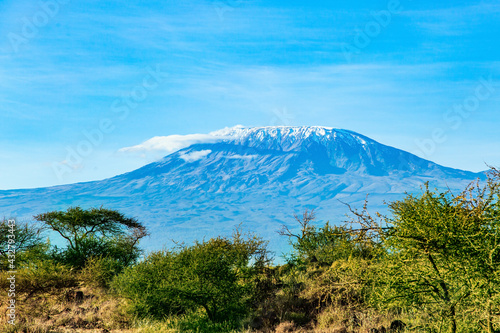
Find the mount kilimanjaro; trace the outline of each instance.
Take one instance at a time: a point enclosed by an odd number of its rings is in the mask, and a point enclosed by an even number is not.
[[[295,228],[293,215],[301,213],[305,209],[316,209],[318,221],[342,222],[348,210],[342,201],[360,209],[368,193],[369,209],[385,211],[383,202],[402,198],[405,192],[418,193],[422,184],[428,181],[433,188],[459,190],[474,179],[485,178],[483,174],[444,167],[401,150],[381,144],[365,136],[351,131],[321,127],[269,127],[247,128],[238,126],[210,133],[211,139],[187,147],[134,171],[103,180],[44,188],[0,191],[0,213],[7,217],[29,218],[35,214],[53,210],[64,210],[71,206],[94,207],[101,206],[121,211],[127,215],[136,217],[148,227],[151,237],[142,244],[148,250],[159,249],[171,240],[190,242],[196,239],[229,233],[240,223],[243,230],[255,232],[270,242],[270,248],[280,253],[287,241],[276,234],[282,223]]]

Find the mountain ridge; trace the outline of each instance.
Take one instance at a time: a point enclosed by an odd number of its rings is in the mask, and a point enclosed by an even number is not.
[[[477,178],[483,178],[482,174],[444,167],[401,150],[385,145],[355,132],[321,127],[263,127],[255,128],[233,127],[210,133],[219,140],[190,145],[138,169],[103,180],[44,188],[0,191],[0,209],[4,215],[24,217],[51,210],[59,210],[78,205],[83,207],[100,206],[119,210],[142,220],[153,233],[148,249],[158,249],[169,237],[189,241],[228,232],[242,221],[246,229],[255,231],[271,241],[272,248],[276,250],[285,246],[286,240],[278,240],[275,232],[281,225],[293,222],[293,214],[308,209],[317,209],[319,220],[341,219],[346,210],[339,200],[360,208],[369,193],[370,206],[377,210],[384,210],[383,202],[401,198],[405,192],[417,192],[426,181],[438,188],[462,189],[469,182]]]

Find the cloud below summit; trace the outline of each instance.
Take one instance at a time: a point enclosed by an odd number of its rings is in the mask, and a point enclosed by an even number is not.
[[[189,163],[199,160],[205,157],[213,151],[210,150],[200,150],[202,151],[197,151],[189,153],[181,153],[180,158]]]
[[[189,134],[187,135],[178,135],[160,136],[156,136],[139,144],[134,146],[122,148],[118,151],[126,153],[136,153],[159,152],[170,154],[192,145],[200,143],[213,143],[221,140],[223,137],[211,135],[212,134]]]

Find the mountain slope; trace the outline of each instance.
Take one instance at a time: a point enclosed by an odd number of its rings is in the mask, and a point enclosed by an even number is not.
[[[277,238],[276,231],[281,224],[293,223],[293,213],[300,213],[306,208],[316,208],[320,220],[340,221],[347,210],[339,200],[360,207],[368,193],[371,208],[384,210],[383,202],[401,198],[404,192],[418,192],[422,184],[428,180],[432,186],[440,188],[462,189],[470,181],[483,175],[444,167],[397,149],[384,145],[354,132],[321,127],[270,127],[252,128],[234,127],[211,133],[216,140],[192,145],[134,171],[105,180],[39,189],[0,191],[0,211],[6,216],[28,217],[36,213],[78,205],[86,207],[102,205],[137,217],[146,224],[153,236],[145,245],[150,249],[159,248],[171,238],[188,241],[230,232],[233,227],[241,223],[244,229],[256,231],[271,242],[271,247],[276,250],[284,246],[286,240]]]

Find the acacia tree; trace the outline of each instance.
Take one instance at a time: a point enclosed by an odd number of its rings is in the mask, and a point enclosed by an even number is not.
[[[37,215],[33,218],[43,223],[51,229],[56,232],[68,242],[67,250],[64,253],[71,263],[77,266],[83,266],[87,259],[93,256],[102,256],[109,255],[114,256],[128,264],[136,258],[138,254],[137,242],[147,234],[145,227],[134,218],[130,218],[117,211],[103,208],[93,208],[85,210],[79,207],[71,207],[64,211],[55,211]]]
[[[429,309],[428,313],[438,313],[441,318],[449,318],[451,324],[451,332],[456,332],[457,327],[456,320],[457,308],[459,304],[470,292],[471,286],[469,280],[459,280],[464,267],[458,267],[455,258],[460,247],[457,243],[464,232],[454,220],[454,210],[449,199],[446,195],[433,193],[427,187],[425,193],[420,197],[409,195],[404,199],[389,204],[393,215],[389,222],[393,227],[388,233],[386,243],[392,256],[392,265],[385,279],[393,295],[388,298],[393,305],[410,306],[421,309]]]
[[[486,185],[482,186],[477,182],[471,183],[462,194],[453,198],[460,212],[459,217],[473,226],[470,231],[463,236],[466,243],[459,258],[469,269],[472,279],[476,280],[477,287],[473,292],[472,298],[474,307],[484,310],[479,315],[485,319],[487,332],[494,332],[494,315],[499,313],[500,303],[500,171],[491,167]]]
[[[451,332],[456,333],[458,321],[466,316],[475,317],[478,325],[483,324],[489,333],[494,331],[493,316],[494,308],[499,306],[500,241],[499,172],[492,168],[485,186],[481,186],[477,183],[472,183],[460,194],[455,196],[449,191],[442,193],[432,192],[426,185],[424,193],[420,196],[408,195],[402,200],[389,203],[392,215],[385,220],[392,227],[382,236],[391,258],[391,264],[383,277],[385,289],[384,299],[390,304],[401,306],[412,306],[420,310],[427,310],[429,314],[437,312],[442,319],[447,319]],[[476,311],[471,316],[470,311]]]

